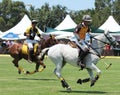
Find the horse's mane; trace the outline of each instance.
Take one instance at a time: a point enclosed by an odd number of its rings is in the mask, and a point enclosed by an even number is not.
[[[50,47],[56,44],[58,44],[58,40],[54,38],[56,37],[52,36],[47,36],[43,38],[42,38],[39,43],[39,44],[41,47],[41,49],[43,49],[47,47]]]
[[[103,35],[105,34],[100,34],[93,37],[97,38],[103,37]]]

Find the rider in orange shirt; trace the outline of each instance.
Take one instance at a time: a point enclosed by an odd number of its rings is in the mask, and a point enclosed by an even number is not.
[[[75,29],[74,34],[77,40],[76,41],[76,42],[78,46],[78,47],[82,49],[82,52],[80,52],[78,58],[79,56],[78,60],[79,58],[78,63],[78,65],[82,66],[80,67],[83,68],[85,67],[85,64],[82,63],[84,56],[84,54],[88,52],[89,50],[88,44],[87,46],[85,42],[86,33],[90,32],[90,28],[89,27],[90,23],[92,20],[91,16],[89,15],[84,15],[82,19],[82,21]]]

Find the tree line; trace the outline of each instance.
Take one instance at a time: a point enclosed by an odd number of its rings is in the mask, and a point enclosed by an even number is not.
[[[37,19],[39,21],[38,26],[43,32],[45,28],[45,27],[49,27],[53,28],[55,27],[62,22],[66,15],[67,14],[69,14],[71,17],[77,24],[80,23],[81,19],[82,19],[83,15],[87,14],[91,15],[91,16],[93,20],[91,26],[97,29],[99,26],[103,24],[108,17],[109,15],[113,15],[113,16],[118,23],[119,25],[120,23],[120,0],[95,0],[95,4],[94,2],[95,7],[94,9],[78,10],[77,11],[69,10],[66,6],[58,5],[57,5],[50,7],[48,3],[46,3],[39,8],[36,8],[30,4],[29,5],[25,5],[24,2],[18,1],[6,0],[2,0],[2,2],[0,2],[0,29],[1,31],[5,31],[13,27],[14,26],[23,18],[24,14],[27,14],[31,20],[33,19]]]

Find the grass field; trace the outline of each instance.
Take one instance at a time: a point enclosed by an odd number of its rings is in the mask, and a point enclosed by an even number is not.
[[[20,76],[17,72],[17,69],[13,66],[12,62],[12,58],[8,56],[9,57],[4,56],[0,56],[0,95],[79,95],[120,95],[120,58],[110,58],[102,59],[102,60],[98,62],[97,66],[101,69],[102,73],[101,77],[100,78],[93,87],[90,87],[90,83],[88,83],[80,85],[76,83],[77,79],[82,78],[87,78],[88,76],[87,70],[79,71],[79,68],[74,67],[68,64],[63,68],[62,73],[64,77],[70,86],[71,86],[72,90],[70,93],[65,90],[67,89],[62,88],[60,81],[57,79],[53,72],[54,68],[54,64],[48,59],[45,60],[45,62],[47,66],[47,68],[42,72],[31,75],[20,74]],[[20,60],[20,65],[26,69],[31,71],[34,70],[35,66],[35,64],[31,64],[24,60]],[[107,70],[106,71],[105,66],[104,62],[111,63],[112,63],[112,66]]]

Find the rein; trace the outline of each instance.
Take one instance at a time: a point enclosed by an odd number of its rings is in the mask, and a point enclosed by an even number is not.
[[[91,38],[92,38],[101,42],[105,44],[110,44],[108,43],[103,41],[96,38],[91,35],[90,34]],[[109,38],[108,38],[106,34],[104,34],[107,39],[111,42]]]
[[[100,49],[105,47],[105,45],[97,48],[93,48],[95,47],[90,46],[94,51],[98,53],[99,57],[100,55],[96,50],[96,49]],[[90,34],[91,38],[92,38],[101,42],[105,44],[109,44],[105,42],[96,38],[91,35]],[[105,35],[105,37],[106,37],[106,36]]]
[[[101,57],[101,56],[97,50],[95,49],[100,49],[105,47],[105,45],[97,48],[93,48],[95,47],[89,46],[98,54],[95,54],[99,57]],[[90,37],[101,42],[105,44],[110,44],[106,42],[98,39],[94,37],[91,35],[90,36]],[[111,44],[110,45],[114,44],[115,41],[111,42],[111,40],[106,36],[108,35],[104,34],[107,39]],[[104,55],[103,59],[105,57]]]
[[[109,45],[114,45],[115,41],[111,41],[109,37],[108,38],[106,34],[104,34],[105,36],[111,44]],[[108,42],[108,44],[109,44],[109,43]]]
[[[110,44],[106,42],[98,39],[94,37],[91,35],[90,34],[91,38],[92,38],[101,42],[105,44]],[[109,36],[108,38],[106,34],[104,34],[108,41],[111,43],[110,46],[114,44],[115,41],[112,42],[109,38]],[[106,47],[105,46],[104,44],[104,46],[96,48],[93,49],[98,49]]]

